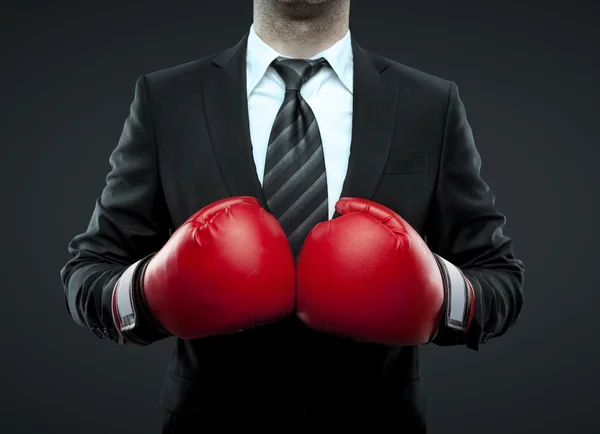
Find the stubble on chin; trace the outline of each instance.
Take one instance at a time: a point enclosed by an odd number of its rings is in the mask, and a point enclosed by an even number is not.
[[[278,15],[285,16],[287,19],[295,21],[304,21],[313,19],[323,15],[329,9],[336,6],[334,5],[340,1],[336,0],[272,0],[273,5],[272,6],[277,9]]]

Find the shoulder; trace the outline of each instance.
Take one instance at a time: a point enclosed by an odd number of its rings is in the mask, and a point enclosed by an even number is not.
[[[395,60],[364,50],[365,56],[369,57],[374,64],[381,65],[381,75],[383,79],[395,82],[401,85],[404,92],[408,92],[418,96],[430,99],[438,99],[442,101],[447,101],[450,95],[456,87],[454,82],[407,65]]]
[[[163,88],[176,87],[202,81],[200,80],[216,68],[212,61],[220,53],[215,53],[192,61],[148,73],[143,76],[148,86],[154,90],[159,90]]]

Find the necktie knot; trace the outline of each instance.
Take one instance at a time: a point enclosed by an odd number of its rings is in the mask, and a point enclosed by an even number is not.
[[[272,66],[284,81],[287,90],[299,91],[303,84],[307,82],[312,77],[319,72],[321,68],[328,65],[328,62],[323,58],[306,60],[308,59],[292,59],[280,57],[273,61]]]

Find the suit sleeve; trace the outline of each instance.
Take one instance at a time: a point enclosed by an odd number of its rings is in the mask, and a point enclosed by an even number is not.
[[[87,230],[73,238],[68,247],[71,257],[60,272],[68,311],[76,323],[92,331],[99,337],[119,341],[115,325],[112,318],[111,299],[115,284],[121,275],[129,266],[159,250],[169,237],[170,223],[159,180],[154,136],[145,76],[137,80],[134,98],[119,141],[109,160],[111,168],[106,178],[106,184],[96,203]]]
[[[481,344],[504,333],[517,322],[523,306],[524,296],[523,292],[524,270],[523,263],[514,257],[512,240],[503,233],[506,217],[495,209],[495,196],[480,175],[481,159],[475,145],[473,135],[455,83],[450,84],[445,130],[435,194],[431,206],[426,233],[428,243],[432,251],[458,267],[473,286],[475,297],[475,314],[473,322],[467,333],[454,333],[448,330],[442,330],[433,342],[441,346],[464,345],[473,350],[478,350]]]

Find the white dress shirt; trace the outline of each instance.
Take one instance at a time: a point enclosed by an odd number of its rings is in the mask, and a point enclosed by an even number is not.
[[[344,38],[326,50],[312,57],[314,59],[324,57],[332,68],[322,68],[319,72],[303,85],[300,92],[314,113],[321,135],[323,147],[327,181],[329,218],[333,216],[336,202],[340,197],[348,166],[352,131],[353,94],[353,61],[350,34],[349,30]],[[249,34],[247,49],[247,90],[250,131],[254,159],[258,177],[262,186],[268,144],[271,131],[275,118],[284,98],[285,90],[284,82],[275,70],[269,65],[278,57],[286,57],[277,52],[258,37],[252,24]]]

